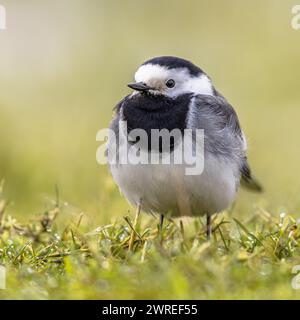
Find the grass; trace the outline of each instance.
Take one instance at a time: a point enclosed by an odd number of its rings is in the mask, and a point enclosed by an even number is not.
[[[64,206],[60,205],[58,199],[51,208],[22,225],[5,211],[7,204],[2,196],[0,203],[0,263],[7,268],[7,289],[0,291],[0,299],[144,299],[265,299],[298,298],[300,293],[291,288],[292,274],[292,267],[300,263],[300,230],[297,222],[292,215],[285,214],[275,217],[258,207],[248,221],[240,221],[224,212],[213,219],[213,236],[211,242],[206,242],[204,220],[201,218],[173,220],[167,220],[162,231],[159,230],[158,220],[142,214],[136,223],[128,216],[93,230],[88,230],[82,215],[78,215],[71,221],[60,221],[60,217],[64,215]]]

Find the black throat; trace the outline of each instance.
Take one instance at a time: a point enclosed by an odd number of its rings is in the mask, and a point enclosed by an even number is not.
[[[137,94],[130,97],[122,104],[122,109],[124,118],[123,120],[127,121],[128,131],[135,129],[143,129],[148,133],[152,129],[166,129],[171,130],[176,128],[182,130],[186,127],[186,119],[192,94],[185,94],[173,99],[165,96],[143,93],[141,94]]]
[[[187,116],[192,95],[191,93],[181,95],[176,98],[169,98],[165,96],[146,93],[141,93],[128,97],[122,105],[123,116],[123,120],[127,121],[127,130],[129,135],[132,129],[142,129],[146,131],[148,138],[148,149],[151,150],[151,129],[156,129],[160,130],[165,129],[171,131],[174,129],[180,129],[182,133],[186,126]],[[174,141],[171,145],[172,150],[174,146]]]

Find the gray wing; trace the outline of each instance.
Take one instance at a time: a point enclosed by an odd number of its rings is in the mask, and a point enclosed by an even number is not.
[[[191,115],[188,121],[190,127],[204,129],[205,139],[205,150],[216,155],[221,155],[233,161],[238,161],[240,164],[240,168],[241,184],[252,191],[262,191],[262,187],[251,174],[251,171],[247,161],[246,150],[247,147],[245,137],[241,128],[237,114],[233,108],[222,95],[217,92],[215,96],[199,95],[194,98],[194,108],[198,108],[197,112],[191,112]]]

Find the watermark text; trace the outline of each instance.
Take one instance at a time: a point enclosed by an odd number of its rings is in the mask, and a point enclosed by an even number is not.
[[[102,143],[97,150],[96,159],[99,164],[122,165],[140,165],[183,165],[186,175],[201,175],[204,169],[204,130],[200,129],[187,129],[181,130],[176,128],[172,130],[164,129],[152,129],[147,131],[139,128],[138,129],[128,130],[127,121],[120,121],[117,132],[111,129],[101,129],[97,135],[96,140]]]
[[[292,279],[291,285],[293,289],[297,290],[300,289],[300,265],[295,265],[292,269],[292,274],[296,274],[295,275]]]
[[[292,14],[293,16],[291,21],[291,25],[294,30],[300,30],[300,5],[296,5],[292,7]]]
[[[2,5],[0,3],[0,30],[6,30],[6,8]]]
[[[5,267],[0,265],[0,290],[6,289],[6,269]]]

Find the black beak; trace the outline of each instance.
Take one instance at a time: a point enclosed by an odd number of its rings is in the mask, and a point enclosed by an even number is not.
[[[129,83],[128,86],[130,88],[137,91],[141,91],[145,92],[150,90],[152,89],[154,89],[148,86],[144,83],[143,82],[139,82],[137,83]]]

